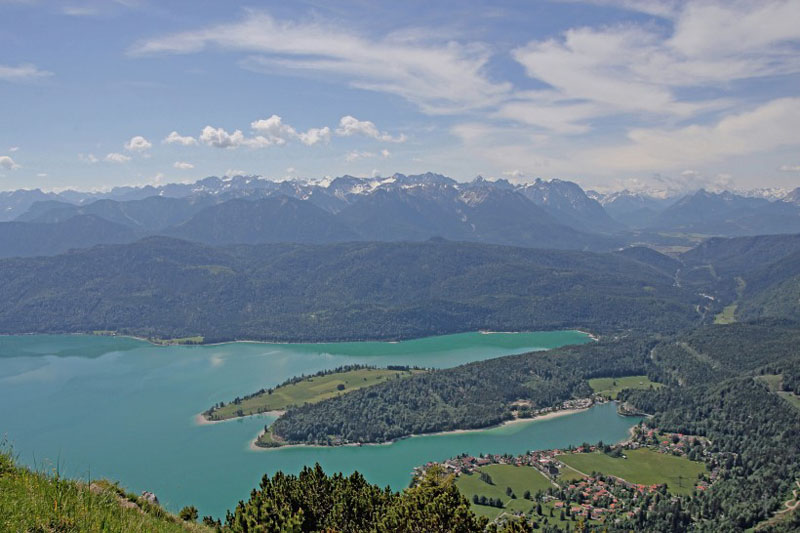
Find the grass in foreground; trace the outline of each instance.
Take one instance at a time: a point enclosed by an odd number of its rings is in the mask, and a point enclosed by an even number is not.
[[[342,394],[384,382],[393,379],[402,379],[424,370],[397,370],[370,368],[359,369],[322,375],[312,376],[300,381],[279,386],[271,391],[265,391],[238,401],[234,401],[219,408],[215,408],[204,414],[211,420],[221,420],[273,411],[280,411],[292,406],[315,403]]]
[[[110,533],[140,531],[159,533],[212,532],[209,528],[200,524],[185,522],[157,506],[151,505],[131,495],[127,496],[116,486],[107,482],[93,482],[91,487],[85,483],[42,474],[16,465],[8,452],[0,451],[0,531],[42,533],[57,532],[61,533],[96,532]]]
[[[650,381],[648,377],[643,375],[631,376],[609,378],[595,378],[587,380],[594,393],[614,399],[616,399],[620,391],[624,389],[643,389],[658,388],[664,386],[662,384]]]
[[[648,485],[666,483],[669,491],[675,494],[684,495],[691,494],[699,474],[707,471],[705,464],[684,458],[657,452],[646,448],[625,451],[627,458],[614,458],[599,452],[580,454],[571,454],[558,457],[567,465],[583,473],[599,472],[604,474],[616,476],[632,483]]]

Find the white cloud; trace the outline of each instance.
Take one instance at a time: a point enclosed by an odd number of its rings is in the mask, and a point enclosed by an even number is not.
[[[226,177],[243,176],[247,175],[246,171],[243,170],[229,169],[224,174]]]
[[[270,144],[284,145],[289,139],[298,139],[304,144],[310,146],[321,142],[326,143],[330,141],[331,132],[329,127],[317,128],[312,128],[305,132],[298,132],[291,126],[283,122],[280,116],[274,114],[267,119],[256,120],[251,123],[251,129],[264,135]]]
[[[134,136],[126,143],[125,143],[124,147],[127,151],[136,152],[142,152],[147,150],[152,147],[152,143],[142,136]]]
[[[67,6],[62,9],[62,13],[69,16],[78,17],[91,17],[96,16],[100,13],[98,10],[92,7],[88,6]]]
[[[674,24],[672,34],[665,34],[658,26],[629,24],[596,28],[582,27],[566,30],[561,38],[530,42],[512,51],[513,57],[522,65],[529,76],[548,85],[551,89],[515,94],[515,100],[501,106],[498,116],[564,133],[583,133],[589,130],[593,118],[611,115],[632,113],[684,118],[733,106],[735,102],[729,99],[681,99],[681,89],[711,87],[718,89],[731,81],[800,72],[800,57],[790,43],[796,44],[800,37],[800,3],[790,0],[777,0],[757,2],[695,2],[673,3],[660,9],[657,3],[646,1],[597,1],[592,3],[612,4],[666,17]]]
[[[309,146],[319,143],[327,144],[330,140],[331,136],[331,130],[328,126],[321,128],[311,128],[305,132],[298,133],[298,137],[301,142]]]
[[[189,170],[194,168],[194,164],[187,162],[178,161],[173,164],[174,168],[182,170]]]
[[[285,144],[288,137],[293,137],[297,134],[292,127],[283,123],[280,116],[274,114],[267,119],[261,119],[251,122],[251,129],[265,135],[270,144],[276,144],[280,145]]]
[[[241,63],[244,67],[273,74],[278,69],[303,74],[327,73],[337,75],[354,87],[397,95],[414,103],[428,113],[450,113],[490,106],[504,97],[511,89],[510,83],[495,83],[486,76],[485,68],[491,54],[487,47],[476,43],[462,44],[453,41],[431,39],[431,32],[404,31],[402,37],[395,34],[373,39],[344,30],[338,25],[314,21],[295,22],[277,20],[265,12],[249,11],[243,21],[169,35],[141,42],[128,51],[133,55],[168,53],[177,54],[197,53],[210,48],[217,48],[261,55],[248,58]]]
[[[277,115],[273,115],[268,118],[256,120],[250,123],[251,130],[257,134],[249,138],[239,129],[230,134],[222,128],[215,128],[211,126],[205,126],[199,138],[200,142],[207,145],[222,148],[236,148],[242,146],[253,148],[261,148],[269,146],[283,146],[290,140],[298,140],[308,146],[316,144],[329,142],[331,135],[331,131],[329,127],[317,128],[312,128],[305,132],[299,132],[289,125],[284,123],[281,117]]]
[[[341,116],[339,126],[336,130],[336,134],[342,136],[362,135],[385,142],[394,142],[401,143],[407,140],[404,134],[394,137],[388,133],[379,131],[373,122],[369,121],[361,121],[351,115]]]
[[[206,126],[202,131],[199,140],[201,143],[218,148],[235,148],[241,145],[244,140],[244,136],[241,130],[236,130],[232,133],[229,133],[222,128],[215,128],[211,126]]]
[[[615,7],[648,14],[656,16],[667,17],[673,16],[676,12],[681,0],[559,0],[566,3],[576,3],[591,4]]]
[[[364,159],[376,157],[375,153],[364,151],[353,150],[349,152],[345,155],[345,160],[348,162],[353,162],[360,159]]]
[[[36,176],[39,177],[46,177],[49,175],[46,173],[37,173]]]
[[[380,153],[383,158],[387,158],[391,157],[392,154],[391,153],[388,149],[382,149]]]
[[[165,144],[179,144],[185,146],[196,145],[197,141],[194,137],[190,136],[182,136],[176,131],[172,131],[162,142]]]
[[[90,153],[86,154],[80,153],[78,155],[78,159],[81,161],[91,164],[97,163],[99,160],[94,154]]]
[[[116,153],[112,152],[113,153],[108,153],[105,157],[105,161],[109,162],[118,163],[125,163],[131,160],[131,157],[120,153]]]
[[[54,73],[42,70],[31,64],[25,64],[15,67],[4,65],[0,65],[0,80],[15,82],[29,81],[48,77],[53,75]]]
[[[715,162],[725,158],[765,151],[788,145],[800,146],[800,138],[797,134],[797,126],[800,122],[800,98],[784,98],[771,101],[747,112],[729,115],[710,126],[693,125],[675,129],[633,129],[628,133],[629,143],[588,150],[583,155],[585,161],[610,169],[629,170],[668,169]]]
[[[800,172],[800,165],[781,165],[779,168],[780,171],[785,172]]]
[[[9,156],[0,156],[0,168],[8,170],[15,170],[21,167]]]
[[[9,152],[17,152],[19,149],[19,147],[17,146],[13,146],[9,148]]]

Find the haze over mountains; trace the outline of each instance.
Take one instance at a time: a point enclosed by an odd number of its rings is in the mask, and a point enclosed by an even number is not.
[[[555,179],[515,185],[503,179],[491,181],[479,177],[465,184],[436,173],[409,176],[398,174],[385,178],[340,177],[326,182],[276,181],[250,176],[209,177],[192,184],[115,188],[105,193],[62,192],[49,194],[38,190],[0,191],[0,257],[50,255],[98,244],[128,243],[150,235],[170,236],[212,245],[292,242],[316,244],[355,241],[422,241],[434,238],[544,248],[605,251],[640,242],[687,244],[680,235],[735,236],[800,232],[800,188],[779,199],[745,196],[727,191],[718,193],[701,190],[682,197],[662,198],[626,191],[604,194],[584,190],[576,183]]]

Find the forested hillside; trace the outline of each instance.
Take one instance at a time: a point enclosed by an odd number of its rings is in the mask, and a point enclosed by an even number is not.
[[[800,235],[765,235],[754,237],[745,237],[728,239],[716,238],[704,242],[693,249],[681,255],[682,265],[678,278],[683,283],[715,294],[717,311],[724,304],[735,304],[733,316],[745,321],[763,318],[784,318],[794,320],[800,316]]]
[[[291,409],[271,426],[271,434],[286,443],[310,442],[319,444],[357,442],[382,442],[414,434],[487,427],[512,419],[512,403],[519,401],[528,402],[531,409],[550,407],[572,398],[591,396],[591,389],[585,381],[591,377],[636,375],[646,374],[651,366],[648,355],[654,343],[645,339],[627,338],[618,342],[606,342],[488,360],[416,376],[363,389],[332,399]]]
[[[691,291],[674,286],[670,276],[642,262],[616,254],[538,250],[436,240],[423,243],[357,243],[315,246],[284,244],[217,248],[165,238],[151,238],[128,245],[108,245],[51,257],[6,259],[0,262],[0,333],[109,331],[157,338],[180,338],[201,335],[208,341],[246,339],[297,341],[404,338],[476,330],[537,330],[582,327],[602,332],[627,329],[674,331],[696,324],[701,317],[695,306],[703,301]]]
[[[756,375],[757,371],[778,374],[789,371],[800,359],[797,353],[800,331],[797,323],[771,321],[720,326],[705,326],[694,331],[659,340],[655,337],[628,335],[595,343],[488,360],[415,376],[402,381],[384,383],[332,399],[291,409],[271,426],[271,434],[284,443],[309,442],[324,444],[350,442],[381,442],[409,435],[449,430],[487,427],[512,418],[513,403],[523,400],[533,409],[553,406],[572,398],[588,397],[592,394],[586,380],[596,377],[615,377],[646,374],[655,381],[675,387],[717,383],[744,375]]]
[[[659,503],[648,512],[635,515],[630,523],[619,523],[619,530],[666,531],[743,531],[770,518],[790,498],[794,480],[800,478],[800,409],[762,383],[761,375],[784,374],[784,391],[796,387],[800,327],[797,323],[764,321],[756,323],[710,326],[662,340],[630,337],[575,347],[494,359],[418,376],[398,383],[386,383],[313,405],[291,410],[272,425],[273,433],[290,441],[325,443],[340,440],[380,441],[402,434],[484,426],[510,418],[511,403],[521,399],[530,400],[532,406],[551,405],[565,398],[589,395],[586,378],[643,374],[667,386],[656,389],[623,391],[619,398],[634,409],[655,415],[647,424],[671,432],[708,437],[712,444],[707,462],[720,473],[710,489]],[[771,524],[767,531],[790,530]],[[614,524],[605,524],[609,531],[618,531]],[[791,528],[789,515],[784,525]]]

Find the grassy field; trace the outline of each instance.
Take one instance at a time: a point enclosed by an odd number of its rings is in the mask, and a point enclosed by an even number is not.
[[[527,489],[534,495],[540,490],[545,490],[552,486],[551,482],[537,470],[531,467],[506,465],[489,465],[478,470],[491,476],[493,484],[488,484],[480,479],[480,473],[459,476],[455,484],[463,495],[471,502],[471,506],[474,512],[492,519],[497,517],[504,512],[522,512],[528,514],[535,514],[536,503],[524,498],[524,494]],[[472,503],[473,495],[484,496],[501,500],[504,505],[504,509]],[[543,513],[548,519],[550,524],[559,524],[564,525],[569,522],[561,522],[558,517],[560,513],[554,512],[551,518],[549,505],[543,505]],[[509,486],[516,498],[506,495]]]
[[[664,385],[650,381],[647,376],[640,375],[638,376],[630,376],[611,378],[594,378],[587,381],[595,394],[599,394],[608,397],[612,399],[616,399],[619,392],[624,389],[649,389],[650,387],[657,388]]]
[[[736,322],[735,316],[735,312],[737,308],[737,304],[733,304],[725,306],[722,311],[715,316],[714,321],[715,324],[731,324]]]
[[[581,472],[588,474],[594,471],[616,476],[633,483],[648,485],[666,483],[670,492],[677,494],[691,494],[699,473],[708,471],[704,464],[681,457],[661,453],[645,448],[641,449],[625,451],[627,458],[613,458],[603,453],[571,454],[558,457],[567,465]]]
[[[131,495],[126,496],[117,486],[107,482],[92,482],[92,489],[85,483],[71,480],[59,479],[16,466],[8,453],[0,450],[0,532],[116,532],[145,531],[155,533],[183,533],[187,532],[210,533],[214,530],[200,524],[184,522],[157,506],[150,505]]]
[[[770,390],[791,404],[795,408],[800,410],[800,397],[791,392],[781,390],[782,375],[778,374],[773,374],[769,375],[758,376],[758,379],[766,384]]]
[[[208,418],[212,420],[222,420],[261,413],[269,411],[280,411],[294,405],[301,405],[305,403],[315,403],[339,395],[393,379],[401,379],[423,371],[419,370],[396,370],[363,368],[344,372],[338,372],[321,376],[314,376],[295,383],[279,386],[270,393],[265,392],[243,400],[237,404],[232,402],[219,409],[215,409]]]

